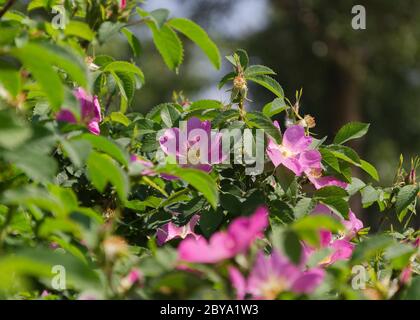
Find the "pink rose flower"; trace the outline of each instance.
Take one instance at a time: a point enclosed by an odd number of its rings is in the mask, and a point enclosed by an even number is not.
[[[336,186],[340,187],[344,189],[348,186],[346,183],[339,180],[332,176],[322,176],[322,171],[323,171],[321,163],[322,158],[320,152],[317,150],[310,150],[303,152],[300,156],[300,161],[301,165],[305,168],[304,171],[309,180],[314,186],[317,190],[318,189],[328,186]]]
[[[331,216],[337,219],[344,225],[345,229],[345,235],[344,235],[346,240],[350,240],[356,236],[359,231],[363,228],[363,222],[359,219],[356,216],[352,210],[349,211],[348,216],[348,220],[340,218],[335,214],[326,206],[322,204],[318,204],[314,209],[311,214],[323,214]]]
[[[322,230],[320,232],[320,248],[327,248],[331,250],[331,253],[321,261],[319,263],[320,266],[327,266],[332,264],[339,260],[348,260],[351,256],[355,247],[355,245],[345,239],[335,239],[330,231]],[[303,246],[303,261],[307,261],[309,258],[317,249],[310,246],[304,243]]]
[[[167,129],[159,141],[161,149],[168,155],[174,156],[179,164],[183,167],[195,168],[207,172],[211,172],[213,164],[218,164],[222,162],[224,158],[222,155],[222,146],[221,141],[222,137],[221,133],[213,133],[211,130],[211,125],[210,121],[200,121],[198,118],[192,117],[187,122],[186,130],[180,131],[180,128],[175,128]]]
[[[142,176],[143,175],[148,176],[152,176],[156,175],[155,171],[152,169],[154,166],[152,162],[141,158],[136,155],[131,155],[130,159],[131,163],[138,163],[145,168],[141,171]]]
[[[268,210],[264,207],[259,207],[251,217],[240,217],[233,220],[226,231],[215,232],[208,241],[202,237],[197,239],[193,238],[188,238],[182,241],[178,248],[179,258],[184,261],[198,263],[216,263],[233,257],[238,254],[246,251],[256,238],[260,237],[265,229],[268,225]]]
[[[316,288],[323,280],[326,272],[320,268],[316,268],[304,271],[292,263],[278,251],[273,251],[270,256],[265,256],[261,251],[257,255],[256,261],[247,279],[235,268],[229,268],[229,274],[232,284],[236,291],[238,299],[243,299],[248,292],[253,299],[275,299],[281,293],[286,291],[301,294],[305,294],[313,292]]]
[[[197,235],[194,231],[195,227],[200,219],[200,215],[194,215],[186,225],[178,227],[172,221],[164,225],[157,230],[157,244],[160,246],[169,241],[178,238],[185,239],[189,237],[196,239],[200,238],[200,235]]]
[[[312,214],[323,214],[331,216],[338,219],[345,226],[345,234],[340,238],[335,237],[330,231],[324,230],[320,230],[320,248],[329,248],[332,252],[320,262],[320,266],[326,266],[334,263],[339,260],[346,260],[350,258],[355,247],[355,245],[349,241],[356,236],[359,231],[363,228],[363,224],[350,209],[349,214],[349,220],[338,218],[326,205],[318,204],[313,211]],[[303,260],[304,262],[318,249],[308,245],[303,242]]]
[[[84,89],[79,87],[74,92],[75,97],[79,100],[81,112],[80,122],[87,127],[90,132],[96,135],[100,135],[99,123],[102,121],[100,104],[97,96],[89,96]],[[57,121],[72,123],[76,124],[77,120],[71,110],[65,108],[60,110],[56,117]]]
[[[268,156],[276,167],[281,164],[283,165],[292,171],[299,177],[305,169],[305,165],[300,158],[301,154],[307,151],[312,141],[311,137],[305,135],[305,129],[299,125],[294,125],[287,128],[283,136],[282,144],[277,144],[274,140],[270,139],[266,151]]]

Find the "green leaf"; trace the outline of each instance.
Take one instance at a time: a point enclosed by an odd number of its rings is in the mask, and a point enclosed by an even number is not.
[[[339,187],[335,186],[328,186],[324,187],[315,191],[314,196],[320,198],[337,197],[341,197],[341,198],[345,197],[349,196],[348,195],[347,191]]]
[[[320,148],[319,151],[320,152],[322,157],[322,161],[336,171],[340,173],[340,168],[338,160],[332,152],[325,148]]]
[[[351,148],[346,146],[338,145],[330,145],[329,148],[335,157],[343,160],[356,166],[360,166],[361,162],[361,160],[357,153]]]
[[[0,110],[0,146],[7,149],[11,149],[16,148],[32,136],[32,132],[31,128],[12,111],[10,110]]]
[[[237,64],[237,60],[239,60],[239,63],[243,70],[245,70],[248,66],[249,62],[249,58],[247,53],[246,51],[242,49],[239,49],[235,51],[233,55],[227,56],[226,55],[226,59],[230,62],[236,67],[238,67]]]
[[[68,253],[63,253],[54,251],[49,248],[30,248],[21,250],[9,255],[3,255],[0,260],[0,287],[3,289],[16,290],[16,286],[22,285],[21,277],[34,277],[40,279],[47,284],[51,284],[55,273],[51,273],[54,266],[62,266],[65,270],[67,289],[72,289],[76,288],[80,290],[88,289],[91,290],[100,290],[101,286],[98,274],[89,265]]]
[[[361,195],[362,199],[361,198],[362,202],[364,208],[368,207],[373,204],[373,203],[379,199],[379,196],[380,192],[376,189],[373,187],[369,185],[367,185],[367,186],[360,190]]]
[[[127,198],[129,190],[129,183],[127,175],[125,173],[112,158],[107,155],[96,152],[92,152],[89,157],[87,161],[87,170],[89,178],[92,183],[99,192],[104,192],[106,187],[108,183],[111,183],[115,188],[120,199],[123,203]]]
[[[328,230],[335,233],[340,231],[344,228],[340,222],[336,219],[330,216],[324,215],[308,215],[299,219],[292,224],[291,227],[299,236],[303,240],[312,245],[317,246],[319,243],[319,231],[322,229]]]
[[[215,126],[213,127],[217,127],[220,125],[225,125],[228,121],[239,118],[239,114],[238,110],[230,109],[228,110],[220,112],[213,120],[211,124]]]
[[[370,125],[366,123],[355,122],[351,122],[343,126],[338,132],[334,139],[334,143],[337,144],[342,144],[348,141],[362,137],[366,134],[368,130]]]
[[[110,21],[104,21],[100,26],[98,32],[98,39],[101,45],[102,44],[108,42],[113,36],[117,35],[120,30],[124,25],[123,23],[119,22],[115,23]]]
[[[287,192],[292,184],[295,180],[296,176],[293,172],[284,166],[280,165],[275,170],[275,176],[276,176],[279,183],[285,193]]]
[[[219,109],[223,107],[223,103],[219,102],[221,101],[213,100],[197,100],[190,105],[189,110],[193,110],[212,109]]]
[[[281,134],[278,128],[273,124],[272,120],[263,114],[263,113],[254,111],[256,112],[249,112],[246,114],[247,124],[251,126],[259,129],[263,129],[265,133],[272,137],[275,141],[280,142],[281,140]]]
[[[156,106],[152,108],[152,109],[146,116],[147,119],[150,119],[159,123],[162,122],[169,128],[172,128],[180,116],[180,113],[174,104],[168,103],[164,103]]]
[[[207,56],[216,69],[220,69],[221,59],[219,51],[217,47],[213,41],[209,37],[205,30],[191,20],[183,18],[173,18],[167,22],[167,24],[178,31],[182,33],[197,45]]]
[[[123,113],[119,112],[112,112],[109,117],[111,121],[117,122],[122,124],[125,126],[129,126],[131,122]]]
[[[405,290],[403,292],[401,296],[402,299],[407,300],[420,300],[420,277],[419,275],[415,275],[417,276],[414,276],[409,287]]]
[[[417,185],[406,185],[399,190],[397,195],[395,207],[397,215],[399,214],[405,209],[415,200],[417,195],[419,191],[419,186]]]
[[[264,106],[262,111],[264,115],[268,116],[266,117],[271,117],[282,112],[287,109],[287,106],[283,98],[275,98],[272,102],[268,103]]]
[[[261,65],[251,65],[246,69],[244,73],[245,77],[251,77],[257,75],[276,75],[276,74],[273,70],[268,67]]]
[[[156,27],[160,29],[165,23],[166,22],[169,15],[169,10],[161,8],[159,9],[154,10],[150,12],[146,11],[139,7],[137,7],[136,10],[139,16],[143,18],[147,18],[151,20],[154,23]]]
[[[341,217],[347,219],[348,217],[349,210],[349,206],[347,201],[340,197],[330,197],[326,198],[322,198],[320,201],[327,206],[334,212]]]
[[[228,81],[232,81],[235,78],[236,74],[235,72],[231,72],[227,74],[220,80],[220,82],[218,84],[218,89],[221,89]]]
[[[310,198],[301,198],[295,206],[293,210],[294,215],[296,219],[298,219],[309,214],[315,208],[316,202],[314,199]]]
[[[153,40],[156,47],[163,59],[166,64],[170,70],[175,71],[181,64],[183,60],[183,47],[181,42],[179,38],[175,32],[171,28],[165,24],[159,30],[154,23],[147,23],[152,32]]]
[[[0,83],[3,87],[5,89],[9,92],[12,97],[15,97],[21,92],[22,88],[22,82],[21,75],[19,70],[14,68],[8,64],[4,61],[0,60]]]
[[[196,189],[203,194],[203,195],[212,206],[212,207],[216,209],[218,201],[218,192],[216,183],[210,175],[202,171],[196,169],[182,168],[173,165],[169,165],[164,168],[160,169],[159,172],[170,175],[175,176],[185,181],[191,185]]]
[[[361,159],[360,162],[360,168],[361,168],[366,172],[374,179],[377,181],[379,181],[379,175],[376,169],[373,165],[366,161]]]
[[[302,250],[302,246],[300,242],[300,240],[297,234],[291,230],[287,230],[284,235],[284,243],[283,248],[286,254],[294,264],[299,264],[301,260]]]
[[[23,171],[30,178],[35,181],[42,182],[49,182],[53,180],[57,171],[58,165],[54,158],[40,152],[35,148],[30,145],[26,145],[26,146],[5,154],[5,158]]]
[[[137,37],[128,29],[126,28],[124,28],[120,30],[125,36],[132,50],[133,54],[136,57],[141,55],[142,49],[141,44]]]
[[[88,41],[92,41],[95,37],[94,32],[90,29],[89,25],[81,21],[72,20],[67,24],[66,25],[64,31],[65,35],[72,36],[76,36],[80,38],[84,39]]]
[[[75,55],[67,49],[48,43],[28,43],[24,47],[13,50],[13,54],[20,59],[25,66],[31,72],[46,94],[54,110],[58,110],[61,106],[64,100],[64,89],[59,76],[52,66],[55,66],[65,71],[75,81],[82,87],[87,88],[88,81],[87,78],[87,70],[86,65],[79,56]]]
[[[411,256],[418,250],[413,246],[413,245],[405,243],[397,243],[387,248],[385,252],[385,258],[390,261],[394,269],[400,270],[407,266],[409,264]]]
[[[118,73],[118,72],[123,73],[132,73],[140,77],[140,79],[143,84],[145,80],[144,75],[140,68],[133,64],[125,61],[114,61],[105,65],[103,69],[104,72],[110,72],[112,71]]]
[[[355,249],[351,260],[352,264],[358,264],[363,262],[367,262],[377,254],[386,248],[394,243],[393,239],[389,236],[381,234],[383,235],[376,235],[358,244]]]
[[[91,145],[89,142],[82,140],[72,140],[68,141],[63,139],[61,142],[62,145],[66,155],[68,156],[74,165],[78,168],[82,167],[85,163],[86,160],[88,156],[91,151]]]
[[[112,141],[102,136],[98,136],[86,133],[88,134],[83,134],[73,139],[78,140],[79,139],[90,142],[91,145],[97,150],[105,153],[111,156],[123,165],[127,167],[129,162],[128,159],[128,155],[116,144]]]
[[[350,196],[352,196],[357,192],[366,186],[366,184],[362,181],[359,179],[355,177],[352,177],[351,182],[347,187],[346,189]]]
[[[206,210],[200,214],[200,220],[199,227],[200,229],[206,237],[210,237],[217,229],[222,222],[223,222],[224,216],[222,210]]]
[[[246,77],[246,79],[254,82],[264,87],[276,95],[277,97],[282,98],[284,97],[284,92],[282,88],[278,82],[274,79],[269,76],[265,75],[253,75],[255,76]]]

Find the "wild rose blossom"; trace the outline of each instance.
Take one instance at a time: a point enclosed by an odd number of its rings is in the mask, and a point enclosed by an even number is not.
[[[323,171],[321,163],[322,158],[321,153],[317,150],[308,150],[310,151],[303,152],[300,156],[300,161],[301,165],[305,168],[304,171],[309,180],[314,186],[317,190],[318,189],[328,186],[336,186],[340,187],[344,189],[347,187],[347,183],[341,181],[331,176],[322,176],[322,171]]]
[[[282,143],[278,144],[272,139],[270,139],[266,150],[268,156],[276,167],[281,164],[283,165],[292,171],[299,177],[308,166],[301,160],[306,158],[300,156],[309,150],[309,147],[312,142],[312,137],[305,135],[305,129],[299,125],[294,125],[287,128],[283,136]],[[278,123],[274,125],[278,127]]]
[[[200,219],[200,215],[194,215],[186,225],[179,227],[172,222],[170,222],[160,227],[157,231],[157,244],[160,246],[169,241],[177,238],[186,239],[187,237],[191,237],[195,239],[199,239],[201,235],[197,235],[194,231],[195,227]]]
[[[83,88],[79,87],[74,92],[75,97],[79,100],[81,112],[80,119],[80,123],[86,126],[90,132],[96,135],[100,134],[99,124],[102,120],[101,113],[101,109],[98,98],[97,96],[90,96]],[[75,116],[71,110],[65,108],[60,110],[56,117],[57,121],[58,121],[76,124],[78,122]]]
[[[343,224],[345,228],[345,232],[344,237],[345,239],[350,240],[356,236],[359,231],[363,228],[363,222],[359,219],[356,216],[352,210],[349,210],[348,216],[348,220],[341,218],[340,218],[330,210],[327,206],[322,204],[318,204],[313,210],[311,214],[323,214],[328,215],[337,219]]]
[[[133,268],[125,277],[121,279],[120,284],[118,288],[119,292],[123,293],[127,291],[132,288],[132,286],[141,281],[143,277],[143,276],[142,272],[138,269],[137,268]]]
[[[355,247],[356,246],[346,239],[335,239],[330,231],[322,230],[320,232],[320,248],[327,248],[331,250],[331,253],[321,261],[319,263],[320,266],[325,266],[330,265],[334,263],[339,260],[348,260],[351,256]],[[310,246],[306,244],[303,244],[303,260],[307,261],[309,258],[317,249]]]
[[[211,125],[210,121],[201,121],[197,118],[193,117],[187,121],[186,130],[181,130],[178,128],[173,128],[167,129],[159,140],[160,146],[164,153],[170,156],[174,156],[181,167],[186,167],[198,169],[207,172],[211,172],[213,164],[217,164],[222,162],[224,158],[222,155],[222,146],[221,141],[222,137],[221,133],[213,133],[211,130]]]
[[[292,263],[278,251],[273,251],[270,256],[266,256],[261,251],[257,255],[256,261],[247,279],[234,267],[229,267],[229,275],[233,286],[236,290],[238,299],[243,299],[248,292],[253,299],[275,299],[281,293],[286,291],[301,294],[305,294],[313,292],[316,288],[323,280],[326,272],[320,268],[316,268],[304,271]]]
[[[357,218],[351,210],[349,212],[349,220],[341,219],[339,220],[344,226],[346,230],[342,238],[338,238],[333,236],[332,232],[325,230],[320,230],[320,248],[328,248],[332,252],[319,263],[322,266],[326,266],[334,263],[339,260],[346,260],[350,258],[355,247],[355,245],[349,241],[357,234],[359,230],[363,228],[363,222]],[[313,211],[313,214],[324,214],[336,217],[326,205],[318,204]],[[310,246],[304,243],[303,246],[303,261],[306,261],[317,249]]]
[[[346,188],[347,184],[331,176],[322,176],[321,153],[317,150],[309,149],[309,147],[312,142],[312,137],[305,135],[305,129],[300,125],[292,125],[287,128],[283,136],[282,144],[278,145],[274,140],[270,139],[266,150],[267,154],[275,166],[283,165],[299,176],[304,172],[308,178],[314,185],[316,189],[319,189],[326,186],[336,186]],[[274,125],[280,130],[278,123],[274,120]]]
[[[233,257],[238,254],[246,251],[256,238],[260,237],[265,229],[268,225],[268,210],[264,207],[259,207],[254,214],[249,217],[240,217],[233,220],[226,231],[215,232],[208,241],[202,237],[197,239],[193,238],[188,238],[182,241],[178,248],[178,254],[180,259],[187,262],[200,263],[216,263]]]
[[[144,168],[141,172],[142,175],[148,176],[152,176],[156,175],[156,172],[152,169],[154,166],[152,162],[148,160],[145,160],[136,155],[131,155],[130,159],[131,163],[136,163],[140,164]]]

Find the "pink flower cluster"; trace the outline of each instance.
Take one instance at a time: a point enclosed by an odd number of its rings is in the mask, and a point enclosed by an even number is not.
[[[100,104],[97,96],[90,96],[84,89],[79,87],[74,92],[75,97],[77,98],[80,104],[80,123],[86,126],[90,132],[98,136],[100,133],[99,123],[102,121]],[[71,123],[76,124],[78,122],[75,116],[71,110],[64,108],[59,111],[56,117],[57,121]]]
[[[293,172],[298,176],[301,176],[303,172],[315,187],[315,188],[319,189],[323,187],[332,185],[344,188],[348,185],[347,184],[331,176],[322,176],[321,153],[317,150],[311,149],[312,137],[306,135],[303,127],[299,125],[295,125],[288,127],[284,133],[281,144],[277,144],[273,139],[270,139],[266,150],[268,156],[276,167],[281,164]],[[274,124],[280,130],[279,124],[275,121]]]
[[[268,225],[268,210],[264,207],[259,207],[251,217],[239,217],[232,221],[227,230],[214,233],[208,241],[202,237],[190,237],[182,241],[178,248],[179,258],[184,261],[196,263],[216,263],[233,257],[240,253],[245,252],[254,241],[256,239],[262,236],[265,229]]]

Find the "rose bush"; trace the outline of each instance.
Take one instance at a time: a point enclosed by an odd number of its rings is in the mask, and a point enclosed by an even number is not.
[[[218,48],[202,28],[188,19],[171,17],[166,9],[147,12],[135,1],[99,0],[95,1],[30,1],[22,12],[14,10],[14,1],[1,1],[0,46],[0,297],[16,299],[149,299],[170,298],[189,299],[420,299],[419,230],[408,227],[416,211],[420,188],[415,174],[420,162],[413,158],[407,171],[402,157],[392,186],[378,187],[379,174],[373,165],[362,159],[347,143],[366,134],[370,125],[363,123],[350,123],[342,127],[333,138],[316,136],[315,118],[303,113],[299,101],[302,92],[297,92],[295,102],[287,99],[269,66],[251,65],[246,51],[240,49],[226,58],[233,71],[222,77],[219,88],[227,86],[231,93],[230,101],[200,100],[191,102],[181,97],[154,107],[146,114],[134,113],[134,94],[147,82],[147,77],[133,59],[142,53],[136,29],[149,28],[155,46],[170,70],[179,71],[183,60],[183,44],[180,35],[193,41],[217,70],[222,64]],[[364,208],[373,206],[382,221],[395,217],[401,224],[381,224],[377,232],[371,231],[349,207],[350,199],[360,199]],[[129,61],[117,61],[112,56],[94,53],[114,34],[124,36],[134,55]],[[274,100],[257,111],[260,103],[247,99],[250,81],[274,93]],[[248,136],[240,136],[239,145],[225,147],[222,142],[226,132],[243,133],[247,128]],[[59,26],[48,16],[55,5],[62,5],[63,27]],[[261,170],[250,173],[247,169],[256,165],[260,158],[262,162]],[[359,178],[364,171],[365,182]]]

